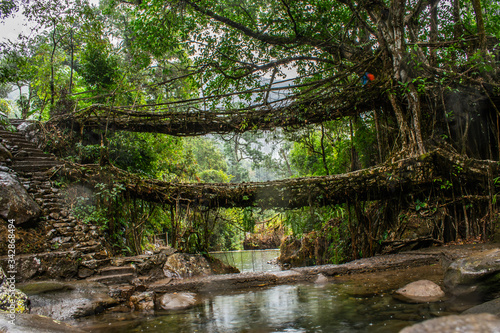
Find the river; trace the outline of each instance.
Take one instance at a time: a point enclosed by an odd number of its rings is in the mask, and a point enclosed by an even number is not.
[[[229,265],[236,267],[242,272],[276,271],[282,270],[279,265],[270,263],[279,256],[279,249],[270,249],[268,250],[253,250],[231,251],[211,252],[210,255],[220,260]]]
[[[222,293],[207,293],[198,295],[198,303],[193,308],[177,311],[158,311],[153,314],[129,313],[108,313],[81,319],[73,324],[94,333],[177,332],[181,333],[204,332],[214,333],[241,332],[263,333],[268,332],[382,332],[386,333],[397,332],[404,327],[423,320],[445,315],[458,314],[471,304],[458,304],[452,300],[434,303],[410,304],[396,300],[391,295],[393,291],[406,284],[424,278],[440,284],[443,275],[442,268],[438,265],[424,267],[332,278],[325,284],[305,283]]]

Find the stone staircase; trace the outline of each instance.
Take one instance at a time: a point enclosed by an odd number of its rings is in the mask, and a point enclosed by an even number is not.
[[[95,282],[99,282],[108,285],[114,285],[131,284],[132,280],[137,277],[136,268],[132,265],[127,265],[125,266],[108,266],[100,269],[98,275],[87,279],[89,281]]]
[[[15,172],[23,185],[43,210],[42,222],[45,226],[47,242],[46,251],[77,250],[90,256],[104,249],[100,237],[98,227],[82,223],[72,216],[65,199],[64,191],[56,186],[51,180],[58,166],[65,164],[53,155],[45,153],[32,142],[30,142],[22,132],[11,132],[0,128],[0,142],[10,150],[13,156],[13,160],[8,167]],[[17,128],[24,120],[11,119],[11,124]]]
[[[45,153],[33,143],[26,139],[25,134],[18,132],[11,132],[0,128],[0,136],[6,144],[14,157],[13,162],[9,167],[17,173],[19,174],[28,176],[34,173],[44,172],[56,166],[62,165],[64,163],[57,160],[54,155],[49,155]],[[17,126],[23,121],[15,120],[10,120],[13,126]]]

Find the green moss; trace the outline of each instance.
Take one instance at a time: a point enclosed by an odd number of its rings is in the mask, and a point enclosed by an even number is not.
[[[10,312],[12,305],[14,305],[14,311],[17,313],[29,313],[28,299],[27,295],[20,291],[21,290],[16,289],[11,293],[9,289],[5,286],[3,284],[0,288],[0,310]]]

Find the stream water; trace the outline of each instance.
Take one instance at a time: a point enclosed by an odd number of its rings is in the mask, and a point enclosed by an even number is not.
[[[410,304],[396,300],[391,296],[392,292],[410,282],[425,278],[440,284],[443,274],[440,266],[433,266],[332,278],[327,284],[306,284],[284,285],[267,288],[198,295],[198,304],[190,309],[170,312],[157,312],[153,314],[127,313],[106,313],[92,317],[84,318],[72,324],[94,333],[179,332],[185,333],[200,332],[218,333],[241,332],[254,333],[279,332],[399,332],[402,328],[423,320],[445,315],[458,313],[471,306],[451,300],[436,303]]]
[[[237,268],[242,272],[276,271],[282,270],[279,265],[270,263],[279,256],[280,250],[278,249],[271,249],[267,250],[254,250],[232,251],[211,252],[210,255],[222,261],[227,264]]]

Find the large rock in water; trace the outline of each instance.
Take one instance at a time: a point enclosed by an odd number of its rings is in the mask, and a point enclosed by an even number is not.
[[[168,277],[173,277],[177,275],[183,278],[197,276],[201,276],[212,275],[213,273],[209,263],[206,258],[200,255],[192,255],[184,253],[176,253],[168,257],[163,267],[164,274]]]
[[[405,286],[399,289],[394,293],[394,297],[401,300],[412,303],[417,303],[436,302],[442,299],[446,295],[440,287],[440,286],[431,281],[427,280],[420,280],[408,284]]]
[[[470,314],[489,313],[500,317],[500,298],[498,298],[487,302],[473,307],[463,312],[463,314]]]
[[[444,283],[445,288],[455,295],[460,296],[468,296],[473,295],[478,298],[485,296],[489,298],[495,298],[495,294],[500,293],[500,249],[492,249],[494,250],[485,251],[466,258],[460,259],[451,263],[445,272]]]
[[[28,294],[31,301],[31,313],[47,316],[59,320],[64,320],[82,317],[99,313],[112,306],[118,304],[117,300],[109,296],[109,288],[101,283],[84,281],[63,282],[53,281],[43,281],[20,285],[20,289],[24,291]]]
[[[84,333],[86,332],[68,324],[59,322],[51,318],[33,314],[17,314],[14,321],[5,313],[0,312],[0,332],[5,333]]]
[[[29,222],[35,221],[41,214],[41,209],[37,203],[32,199],[16,177],[4,171],[0,171],[0,217],[6,220],[14,219],[14,224],[18,225]]]
[[[492,314],[470,314],[468,315],[455,315],[442,317],[429,320],[407,327],[400,331],[400,333],[462,333],[500,333],[500,319]]]
[[[153,312],[155,308],[155,303],[156,297],[154,292],[150,291],[145,291],[147,292],[142,292],[134,294],[130,297],[130,306],[134,311],[147,312]]]
[[[195,305],[197,300],[196,299],[196,294],[192,293],[166,293],[160,298],[159,303],[159,307],[165,310],[177,310],[189,308]]]

